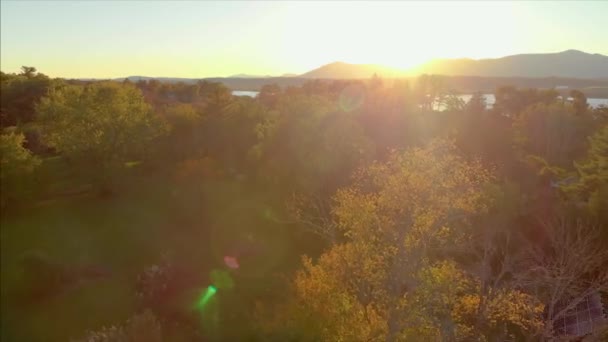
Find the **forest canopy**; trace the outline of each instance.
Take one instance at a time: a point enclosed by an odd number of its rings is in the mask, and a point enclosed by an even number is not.
[[[406,80],[310,80],[300,85],[265,84],[256,97],[234,96],[228,87],[217,82],[174,83],[157,81],[73,81],[49,78],[30,66],[15,74],[1,73],[2,299],[2,340],[90,341],[468,341],[541,340],[599,334],[604,321],[591,314],[585,329],[567,323],[581,303],[605,303],[608,289],[608,215],[608,107],[590,108],[583,92],[573,92],[570,100],[554,89],[519,88],[505,84],[494,90],[496,102],[490,109],[481,93],[465,102],[446,87],[441,78],[429,76]]]

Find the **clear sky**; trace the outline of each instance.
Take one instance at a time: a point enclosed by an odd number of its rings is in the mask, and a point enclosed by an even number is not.
[[[432,58],[488,58],[520,53],[556,52],[571,49],[608,55],[608,1],[534,1],[414,2],[408,1],[380,2],[260,1],[241,2],[181,1],[168,2],[158,1],[13,1],[1,0],[1,69],[5,72],[17,72],[21,65],[34,66],[40,71],[54,77],[120,77],[132,75],[187,77],[226,76],[241,73],[262,75],[304,72],[333,61],[383,64],[396,67],[407,68]]]

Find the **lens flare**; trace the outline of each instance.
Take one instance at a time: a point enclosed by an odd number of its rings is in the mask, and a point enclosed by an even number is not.
[[[362,85],[358,84],[354,84],[348,86],[344,88],[340,95],[339,100],[339,105],[342,110],[346,112],[352,111],[358,108],[363,104],[364,100],[364,89]]]
[[[214,296],[217,291],[217,290],[216,286],[211,285],[207,287],[207,288],[201,295],[198,301],[197,302],[196,308],[200,310],[202,310],[213,296]]]
[[[224,258],[224,262],[226,265],[227,266],[232,269],[237,269],[239,268],[239,264],[237,258],[232,256],[225,256]]]

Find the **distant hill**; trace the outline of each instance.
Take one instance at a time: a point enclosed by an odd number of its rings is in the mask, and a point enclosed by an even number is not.
[[[378,65],[364,64],[353,64],[342,62],[336,62],[328,64],[298,76],[304,78],[333,79],[352,79],[369,78],[374,74],[384,77],[394,77],[413,76],[421,74],[434,74],[450,76],[514,77],[544,78],[549,77],[574,78],[589,78],[597,79],[608,78],[608,56],[597,54],[591,54],[576,50],[568,50],[563,52],[538,54],[522,54],[493,59],[437,59],[408,70],[401,70]]]
[[[383,66],[370,64],[353,64],[342,62],[334,62],[297,76],[303,78],[332,79],[365,79],[370,78],[375,74],[382,77],[397,77],[403,75],[403,71]]]
[[[166,77],[158,77],[138,76],[129,76],[125,79],[127,79],[132,82],[145,81],[153,80],[157,80],[162,82],[173,83],[183,82],[184,83],[195,83],[200,80],[202,80],[203,79],[189,78]],[[115,78],[117,79],[112,79],[118,81],[123,81],[125,78]]]
[[[299,75],[287,73],[278,77],[267,75],[263,76],[246,74],[241,73],[227,77],[203,78],[186,78],[164,77],[131,76],[127,77],[130,81],[149,80],[154,79],[167,82],[180,82],[191,83],[204,79],[226,80],[231,79],[276,79],[280,78],[323,79],[365,79],[370,78],[375,74],[383,78],[406,77],[414,77],[421,74],[432,74],[450,76],[492,77],[523,78],[565,78],[592,79],[604,81],[608,80],[608,56],[600,54],[591,54],[576,50],[567,50],[559,53],[530,54],[522,54],[493,59],[439,59],[433,60],[411,69],[405,70],[372,64],[354,64],[343,62],[333,62]],[[123,77],[115,80],[123,80]]]
[[[596,79],[608,77],[608,56],[597,54],[591,54],[576,50],[568,50],[557,53],[533,54],[522,54],[493,59],[482,59],[478,60],[468,59],[440,59],[431,61],[409,71],[418,74],[426,73],[431,74],[477,76],[490,77],[528,77],[532,78],[545,77],[595,78]]]
[[[542,54],[522,54],[493,59],[440,59],[431,61],[409,70],[401,70],[373,64],[353,64],[342,62],[336,62],[325,65],[300,75],[292,74],[285,74],[279,77],[239,74],[228,77],[202,78],[187,78],[132,76],[127,77],[130,81],[149,80],[154,79],[164,82],[176,83],[180,82],[192,84],[202,80],[220,82],[234,90],[259,90],[263,85],[275,83],[283,87],[300,85],[311,79],[368,79],[375,74],[384,78],[400,78],[413,79],[421,73],[443,75],[446,86],[454,91],[467,92],[481,91],[488,92],[501,85],[511,85],[519,87],[527,87],[580,89],[590,97],[608,98],[608,56],[597,54],[591,54],[576,50],[568,50],[563,52]],[[124,77],[113,80],[122,81]],[[94,79],[80,79],[90,81]]]

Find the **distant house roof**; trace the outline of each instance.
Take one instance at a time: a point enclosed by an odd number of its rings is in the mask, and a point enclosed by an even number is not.
[[[603,305],[600,294],[597,292],[586,297],[575,307],[567,311],[565,315],[554,322],[554,327],[555,334],[559,336],[578,337],[582,337],[589,334],[603,326],[608,322],[605,314]],[[565,302],[555,308],[555,312],[559,312],[570,303]]]

